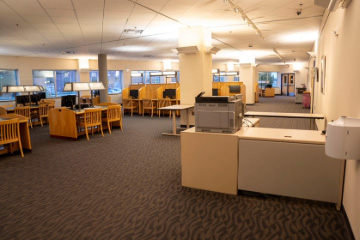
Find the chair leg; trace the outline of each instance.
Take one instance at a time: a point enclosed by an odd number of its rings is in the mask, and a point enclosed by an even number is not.
[[[22,146],[20,136],[18,141],[20,152],[22,157],[24,157]]]
[[[104,137],[102,125],[101,123],[100,126],[102,137]]]
[[[32,121],[30,117],[29,120],[31,128],[33,128],[32,123]]]
[[[41,115],[39,118],[42,128],[43,127],[43,123]]]
[[[107,125],[109,130],[110,135],[111,134],[111,130],[109,121],[107,121]]]
[[[88,140],[89,140],[88,131],[87,127],[85,127],[85,131],[87,139]]]

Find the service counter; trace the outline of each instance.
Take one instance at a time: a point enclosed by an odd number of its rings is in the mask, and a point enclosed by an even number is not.
[[[266,128],[256,128],[244,127],[234,134],[199,133],[193,128],[183,131],[181,135],[182,186],[236,195],[240,189],[242,190],[328,202],[336,203],[339,210],[341,205],[344,171],[345,161],[331,158],[325,155],[325,136],[319,131]]]

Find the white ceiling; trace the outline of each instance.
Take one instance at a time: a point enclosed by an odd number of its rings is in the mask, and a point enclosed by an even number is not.
[[[234,11],[232,5],[221,0],[0,0],[0,55],[39,57],[77,58],[82,57],[97,58],[98,53],[106,53],[109,59],[178,59],[177,55],[170,50],[178,46],[178,29],[190,26],[206,26],[211,30],[213,38],[213,45],[222,50],[212,57],[216,60],[238,60],[241,53],[249,51],[255,56],[258,63],[278,63],[283,61],[273,51],[274,47],[286,62],[305,61],[309,58],[307,52],[312,50],[325,8],[313,5],[313,0],[233,0],[246,14],[260,30],[263,35],[264,39],[257,36],[254,30],[243,21],[241,14]],[[124,29],[134,29],[143,30],[142,34],[124,33]],[[63,51],[75,51],[75,54],[62,54]],[[302,9],[302,15],[297,15],[297,9]]]

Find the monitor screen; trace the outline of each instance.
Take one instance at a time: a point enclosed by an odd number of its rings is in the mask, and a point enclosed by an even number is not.
[[[218,96],[218,89],[214,88],[212,90],[212,96]]]
[[[46,93],[44,92],[39,92],[38,95],[39,95],[39,99],[45,99],[46,97]]]
[[[61,106],[64,107],[69,107],[73,108],[74,104],[75,106],[76,100],[76,95],[68,95],[66,96],[62,96],[61,99]]]
[[[38,103],[40,100],[41,99],[39,94],[32,94],[31,97],[31,103],[34,104],[38,105]]]
[[[130,94],[131,98],[136,99],[138,98],[138,90],[134,89],[130,90],[129,96]]]
[[[168,97],[172,99],[175,99],[176,97],[176,89],[165,89],[164,94],[163,92],[163,96],[164,98]]]
[[[231,93],[235,93],[236,95],[236,93],[240,94],[241,93],[241,89],[239,85],[229,85],[229,92]]]
[[[24,106],[29,103],[29,96],[27,95],[18,95],[20,96],[16,96],[16,104],[22,104]]]

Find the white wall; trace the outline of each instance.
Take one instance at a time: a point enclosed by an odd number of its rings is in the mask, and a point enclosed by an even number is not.
[[[328,122],[336,119],[341,116],[346,116],[360,118],[360,96],[359,92],[360,86],[359,70],[360,56],[360,46],[358,42],[360,38],[360,1],[352,1],[346,10],[338,9],[336,12],[330,13],[318,40],[317,65],[320,69],[321,56],[325,55],[327,60],[326,67],[325,95],[320,92],[320,81],[315,83],[314,94],[315,92],[314,112],[324,114]],[[351,160],[347,160],[344,191],[343,204],[356,239],[360,239],[360,161]],[[332,33],[337,30],[338,37]],[[323,23],[328,15],[325,14]]]

